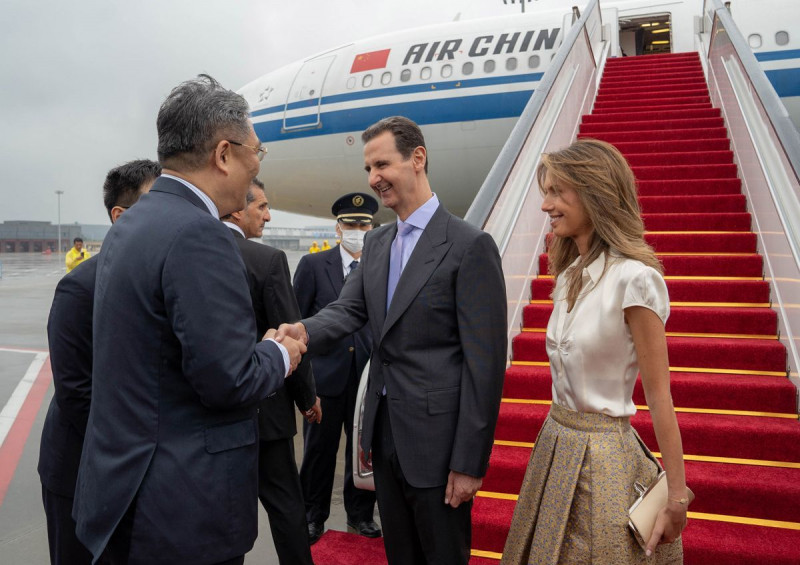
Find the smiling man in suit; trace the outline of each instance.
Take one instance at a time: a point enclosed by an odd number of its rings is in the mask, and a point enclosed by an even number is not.
[[[348,527],[355,532],[366,537],[380,537],[381,531],[374,520],[375,492],[355,488],[352,472],[352,429],[357,392],[361,375],[371,353],[371,336],[365,328],[344,337],[323,354],[315,356],[312,362],[317,388],[325,418],[319,425],[304,424],[304,455],[300,473],[306,509],[309,539],[314,544],[324,532],[324,524],[330,514],[330,507],[338,450],[343,427],[346,435],[345,468],[343,495]],[[302,257],[295,272],[294,286],[302,317],[310,317],[338,298],[346,279],[358,266],[362,253],[364,237],[372,228],[372,219],[378,208],[378,203],[370,194],[350,193],[339,198],[332,204],[332,213],[337,218],[336,231],[342,243],[331,249]]]
[[[307,342],[310,354],[368,324],[374,340],[363,422],[362,449],[371,455],[387,556],[391,565],[432,563],[467,564],[470,556],[472,500],[486,473],[501,399],[507,344],[505,286],[498,249],[490,236],[447,212],[431,189],[427,176],[427,152],[421,131],[415,122],[402,117],[389,117],[371,126],[363,133],[365,166],[371,188],[399,219],[367,235],[360,266],[348,279],[338,300],[313,317],[280,328],[276,340],[288,335]]]
[[[293,404],[313,423],[321,419],[310,362],[304,359],[296,370],[274,394],[261,401],[259,408],[259,497],[267,513],[273,540],[281,565],[313,565],[306,528],[305,511],[301,486],[296,464],[293,438],[297,432]],[[247,194],[245,209],[220,218],[231,230],[245,264],[256,323],[256,336],[262,336],[270,328],[298,318],[300,314],[292,286],[286,254],[282,251],[249,239],[262,237],[264,224],[271,220],[269,204],[264,191],[264,184],[254,178]]]
[[[98,258],[94,301],[92,401],[79,471],[73,511],[79,538],[97,560],[104,553],[114,564],[241,564],[257,536],[257,402],[278,390],[306,348],[295,341],[258,340],[245,267],[229,229],[218,218],[243,208],[251,180],[257,175],[264,152],[250,122],[247,101],[206,75],[175,87],[160,108],[157,120],[159,162],[163,173],[149,191],[111,227]]]

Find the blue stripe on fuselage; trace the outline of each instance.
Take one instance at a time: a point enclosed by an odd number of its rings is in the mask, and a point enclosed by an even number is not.
[[[794,49],[792,50],[772,51],[753,53],[759,62],[781,60],[800,58],[800,49]]]
[[[354,108],[320,113],[320,126],[304,130],[282,132],[283,118],[254,124],[257,136],[263,142],[268,142],[364,130],[370,125],[385,117],[396,115],[402,115],[408,117],[421,125],[517,117],[521,114],[533,91],[529,90],[513,92],[479,95],[433,100],[425,100]],[[293,122],[289,120],[286,124],[291,127]]]
[[[766,70],[765,74],[773,86],[779,97],[789,97],[800,96],[800,68],[788,69]]]
[[[543,73],[525,73],[527,74],[512,75],[427,83],[370,90],[364,90],[322,97],[321,104],[330,104],[350,101],[435,91],[444,91],[448,90],[528,82],[537,82],[542,79]],[[252,118],[276,112],[283,111],[286,107],[283,104],[257,110],[251,113]],[[292,103],[288,105],[288,110],[317,106],[319,100],[316,98]]]

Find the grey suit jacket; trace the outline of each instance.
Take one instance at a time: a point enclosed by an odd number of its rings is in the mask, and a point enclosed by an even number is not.
[[[374,340],[365,408],[362,447],[367,453],[371,448],[376,412],[384,386],[398,458],[410,485],[424,489],[445,484],[450,470],[482,478],[487,469],[502,392],[507,344],[505,287],[499,253],[491,237],[449,213],[440,204],[420,238],[400,278],[390,309],[386,311],[387,283],[391,245],[397,230],[395,222],[367,234],[360,267],[348,278],[339,299],[313,317],[302,320],[310,335],[309,352],[325,348],[327,344],[368,324]]]

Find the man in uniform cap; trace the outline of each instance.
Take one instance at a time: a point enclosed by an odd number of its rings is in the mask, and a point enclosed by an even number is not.
[[[368,329],[364,328],[342,339],[326,352],[313,358],[312,365],[324,417],[319,424],[304,423],[304,455],[300,473],[310,540],[316,542],[324,531],[324,524],[329,516],[337,453],[343,426],[347,439],[345,459],[344,498],[348,526],[357,533],[369,537],[379,537],[382,532],[374,520],[375,493],[354,487],[352,472],[352,444],[351,437],[356,397],[360,376],[370,356],[371,340]],[[301,313],[304,318],[311,316],[338,298],[346,277],[356,268],[361,257],[365,233],[372,228],[373,215],[378,211],[378,203],[370,194],[350,193],[339,198],[332,204],[332,213],[337,218],[336,233],[342,243],[328,250],[303,256],[299,263],[294,276],[294,287]]]

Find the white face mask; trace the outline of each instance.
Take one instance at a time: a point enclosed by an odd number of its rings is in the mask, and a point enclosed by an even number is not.
[[[365,232],[358,229],[352,230],[342,230],[342,244],[345,248],[345,249],[351,253],[358,253],[362,251],[363,247]]]

